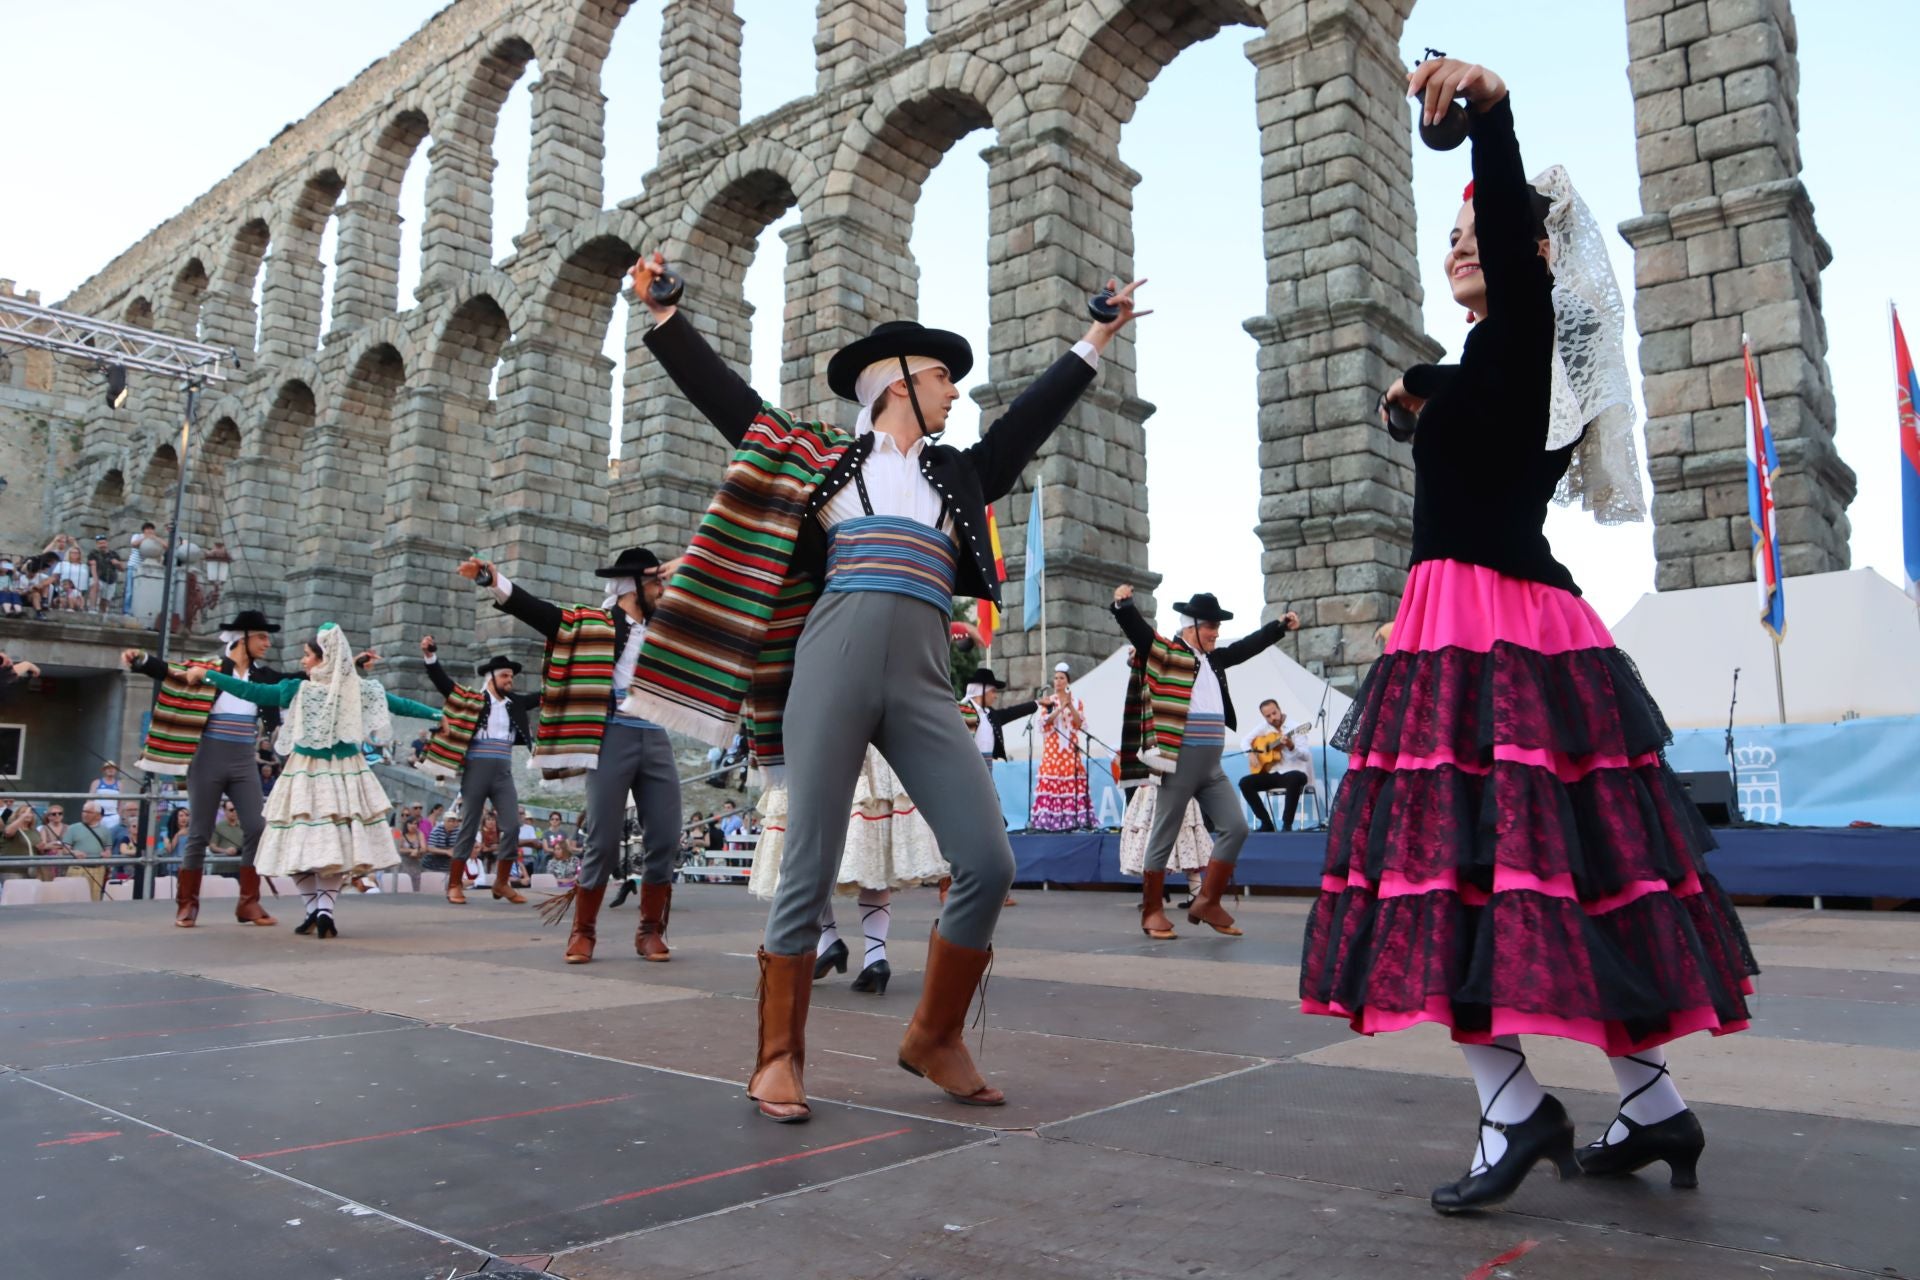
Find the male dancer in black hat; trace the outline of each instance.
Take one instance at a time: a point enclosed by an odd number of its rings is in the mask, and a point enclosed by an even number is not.
[[[980,667],[970,677],[960,708],[963,720],[974,737],[976,746],[990,770],[993,760],[1008,760],[1004,742],[1003,726],[1030,714],[1037,709],[1037,702],[1031,700],[1002,708],[997,705],[1000,691],[1008,687],[990,668]]]
[[[1177,698],[1150,698],[1151,707],[1140,712],[1172,723],[1157,726],[1157,742],[1178,742],[1174,768],[1161,774],[1143,872],[1142,926],[1153,938],[1175,936],[1162,908],[1165,869],[1190,802],[1196,801],[1217,832],[1201,887],[1188,908],[1189,923],[1208,925],[1220,933],[1237,936],[1242,932],[1220,903],[1249,830],[1240,800],[1221,767],[1226,733],[1237,728],[1225,672],[1262,652],[1300,623],[1293,611],[1232,644],[1217,648],[1221,623],[1234,617],[1208,592],[1173,606],[1183,625],[1173,638],[1161,639],[1132,603],[1133,589],[1129,583],[1116,589],[1110,609],[1136,651],[1136,675],[1129,694],[1139,696],[1141,666],[1151,670],[1164,662],[1173,677],[1164,687],[1175,690],[1190,677],[1191,697],[1181,717]]]
[[[527,901],[512,885],[509,870],[520,829],[520,816],[513,770],[513,747],[532,744],[526,718],[528,710],[538,706],[541,695],[514,693],[514,678],[523,668],[504,656],[497,655],[476,666],[476,672],[484,681],[486,705],[478,720],[461,769],[462,821],[449,862],[447,900],[460,905],[466,902],[461,876],[482,826],[486,804],[491,801],[499,834],[492,888],[493,898],[519,904]],[[458,687],[438,661],[434,637],[426,635],[420,643],[429,679],[443,696],[451,696]]]
[[[681,790],[671,743],[664,728],[621,711],[650,619],[672,569],[647,548],[629,548],[595,574],[608,581],[605,598],[593,615],[609,619],[614,630],[611,701],[602,705],[605,720],[594,765],[587,771],[585,823],[586,849],[577,883],[571,892],[572,926],[565,953],[567,964],[588,964],[593,956],[597,918],[612,872],[618,863],[629,795],[639,814],[643,855],[640,919],[635,938],[635,951],[643,960],[663,962],[671,958],[666,938],[681,817]],[[491,589],[497,607],[527,624],[551,642],[561,633],[566,617],[562,609],[510,581],[491,564],[475,559],[463,563],[457,572]]]
[[[983,1079],[962,1041],[966,1012],[989,959],[991,937],[1014,866],[1002,824],[980,819],[998,807],[976,744],[955,713],[948,665],[951,597],[999,598],[985,504],[1004,495],[1093,379],[1100,352],[1135,315],[1132,285],[1111,284],[1116,314],[1055,361],[968,450],[936,442],[973,357],[964,337],[904,321],[888,321],[835,355],[826,369],[830,389],[861,407],[853,429],[792,421],[767,403],[705,344],[690,319],[649,297],[665,261],[656,254],[634,267],[634,287],[656,321],[643,340],[680,389],[737,450],[721,489],[656,617],[629,705],[664,721],[670,715],[721,742],[741,704],[741,669],[779,673],[792,643],[790,687],[755,689],[756,748],[769,765],[780,761],[772,730],[780,731],[790,799],[782,875],[760,954],[759,1052],[747,1092],[768,1119],[791,1123],[809,1117],[803,1080],[805,1027],[822,909],[831,895],[866,748],[877,747],[915,800],[954,871],[953,892],[930,939],[922,996],[898,1053],[900,1065],[968,1105],[1001,1106],[1005,1097]],[[711,677],[681,696],[653,674],[655,650],[702,661]],[[797,643],[771,619],[802,616]]]
[[[265,828],[264,795],[257,755],[258,731],[278,729],[280,713],[222,692],[213,703],[186,770],[190,816],[186,849],[175,881],[176,926],[191,929],[197,922],[207,849],[224,795],[232,800],[243,835],[236,921],[268,927],[278,923],[261,904],[261,880],[254,867],[258,845]],[[223,675],[272,685],[290,677],[264,662],[280,629],[257,610],[243,610],[218,633],[222,652],[217,668]],[[142,650],[129,647],[121,656],[130,669],[161,682],[169,677],[168,665]],[[141,766],[150,772],[178,770],[178,764],[167,767],[144,759]],[[363,654],[359,661],[363,666],[371,655]]]

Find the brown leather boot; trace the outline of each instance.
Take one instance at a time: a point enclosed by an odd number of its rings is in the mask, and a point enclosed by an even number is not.
[[[240,895],[236,907],[236,919],[238,923],[262,926],[274,926],[278,921],[266,911],[261,902],[261,878],[254,867],[242,866],[239,872]]]
[[[175,925],[182,928],[195,927],[199,910],[203,869],[190,869],[183,867],[177,871],[175,887],[176,914]]]
[[[446,898],[450,904],[463,904],[467,902],[463,886],[464,861],[454,856],[449,856],[448,875]]]
[[[1157,940],[1169,940],[1178,937],[1164,911],[1164,891],[1165,871],[1143,871],[1143,895],[1141,905],[1141,926],[1145,935]]]
[[[955,1101],[972,1106],[1004,1106],[1004,1094],[986,1083],[963,1043],[967,1010],[991,959],[991,951],[966,948],[947,942],[935,927],[931,935],[921,997],[898,1053],[898,1064],[912,1074],[926,1078],[946,1091]]]
[[[573,907],[572,928],[565,949],[565,964],[583,964],[591,962],[596,940],[596,921],[608,886],[603,883],[591,889],[576,887],[573,892]]]
[[[640,891],[640,920],[635,937],[636,952],[644,961],[665,962],[672,959],[665,939],[670,911],[672,883],[651,884],[643,882]]]
[[[1195,895],[1189,908],[1187,919],[1194,924],[1206,924],[1219,933],[1231,936],[1241,936],[1242,931],[1236,927],[1234,919],[1220,904],[1220,900],[1232,878],[1233,864],[1210,860],[1206,868],[1200,889]]]
[[[803,1082],[805,1050],[805,1031],[811,991],[814,956],[812,952],[788,956],[774,955],[761,948],[758,952],[760,975],[758,994],[758,1044],[756,1066],[747,1089],[748,1097],[757,1102],[760,1115],[779,1123],[800,1123],[810,1118]]]
[[[511,883],[511,864],[503,861],[495,865],[492,887],[492,896],[496,901],[503,900],[515,904],[524,904],[527,900]]]

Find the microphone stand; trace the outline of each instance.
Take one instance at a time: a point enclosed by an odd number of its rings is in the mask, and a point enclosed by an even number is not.
[[[1730,783],[1732,788],[1731,815],[1736,825],[1745,825],[1745,819],[1740,806],[1738,791],[1738,778],[1735,751],[1734,722],[1737,705],[1737,690],[1740,668],[1735,667],[1733,671],[1728,723],[1724,739],[1724,751],[1728,766]]]
[[[1037,797],[1034,780],[1033,737],[1034,717],[1029,715],[1025,731],[1028,753],[1028,767],[1027,772],[1029,799],[1029,812],[1026,830],[1030,831],[1034,829],[1034,817],[1037,810]]]
[[[1330,754],[1329,749],[1330,735],[1327,728],[1327,708],[1331,692],[1331,683],[1322,672],[1323,692],[1315,718],[1322,738],[1322,769],[1316,798],[1319,821],[1315,830],[1325,830],[1329,828],[1331,794],[1323,794],[1330,785]],[[1344,635],[1336,640],[1335,658],[1339,657],[1344,651]]]

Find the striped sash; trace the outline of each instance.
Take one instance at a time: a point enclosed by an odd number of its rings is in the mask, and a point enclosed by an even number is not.
[[[956,570],[956,552],[953,542],[945,533],[906,518],[870,515],[842,521],[830,529],[825,593],[874,592],[901,594],[925,601],[946,614],[951,606]]]

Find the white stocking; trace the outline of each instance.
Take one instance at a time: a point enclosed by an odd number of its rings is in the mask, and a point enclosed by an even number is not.
[[[1483,1119],[1502,1124],[1518,1123],[1530,1117],[1544,1099],[1544,1092],[1531,1073],[1517,1036],[1503,1036],[1486,1046],[1462,1044],[1461,1048],[1473,1075]],[[1505,1134],[1484,1124],[1479,1127],[1475,1156],[1469,1174],[1482,1172],[1500,1159],[1507,1147]]]
[[[344,882],[344,876],[339,873],[328,873],[317,877],[316,908],[324,916],[332,916],[337,896]]]
[[[865,939],[864,968],[887,959],[886,944],[890,926],[891,891],[887,889],[863,889],[858,896]]]
[[[1654,1124],[1671,1117],[1687,1108],[1668,1070],[1664,1048],[1656,1046],[1633,1054],[1609,1058],[1621,1096],[1620,1114],[1640,1125]],[[1627,1127],[1616,1120],[1605,1135],[1605,1143],[1612,1144],[1622,1141],[1628,1136]]]
[[[821,930],[816,947],[816,955],[825,954],[839,939],[837,924],[834,917],[832,898],[830,896],[822,909],[820,920]]]
[[[311,872],[304,872],[295,875],[292,880],[303,901],[307,912],[310,916],[316,912],[317,886],[317,876]]]

